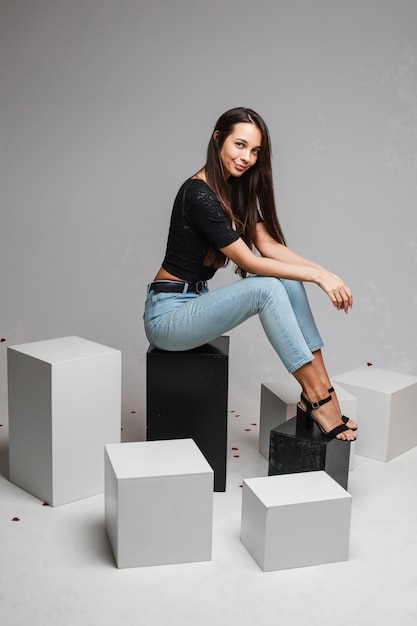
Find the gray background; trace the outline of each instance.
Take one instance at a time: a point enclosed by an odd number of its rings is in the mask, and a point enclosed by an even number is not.
[[[172,201],[179,185],[204,163],[206,147],[216,118],[228,108],[244,105],[258,110],[268,123],[273,140],[275,185],[280,217],[290,247],[341,275],[354,292],[355,308],[348,316],[335,311],[322,290],[308,285],[316,318],[326,344],[326,358],[332,375],[370,362],[379,367],[417,375],[416,337],[417,183],[417,2],[409,0],[210,0],[0,0],[0,146],[1,150],[0,291],[0,337],[0,399],[6,399],[6,346],[75,334],[123,351],[123,417],[126,439],[144,438],[146,341],[141,320],[146,286],[159,267],[163,255]],[[261,382],[285,377],[285,371],[264,337],[257,318],[231,332],[230,379],[243,398],[257,398]],[[230,268],[219,273],[212,286],[236,280]]]

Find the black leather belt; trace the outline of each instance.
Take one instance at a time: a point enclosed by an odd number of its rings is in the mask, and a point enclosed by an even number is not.
[[[149,290],[152,290],[156,293],[162,293],[160,292],[168,293],[195,293],[200,294],[207,286],[207,281],[199,281],[195,283],[189,283],[178,281],[176,282],[172,281],[158,281],[152,282],[149,286]],[[185,287],[188,285],[188,288]]]

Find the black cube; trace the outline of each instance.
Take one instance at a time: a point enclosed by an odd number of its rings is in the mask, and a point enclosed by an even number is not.
[[[201,450],[214,471],[214,491],[225,491],[226,478],[227,428],[228,373],[229,336],[221,336],[209,343],[191,350],[178,352],[163,351],[150,347],[147,353],[147,440],[192,438]]]
[[[268,475],[272,475],[303,472],[324,470],[337,482],[347,490],[349,469],[350,449],[350,442],[334,439],[328,439],[311,420],[305,416],[299,416],[282,423],[270,431],[269,464]]]

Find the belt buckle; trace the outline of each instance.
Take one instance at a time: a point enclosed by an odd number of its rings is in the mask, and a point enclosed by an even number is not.
[[[195,291],[198,295],[199,294],[202,292],[206,285],[205,281],[201,280],[195,284]]]

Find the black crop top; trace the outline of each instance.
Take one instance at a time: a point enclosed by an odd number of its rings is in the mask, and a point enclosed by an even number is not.
[[[182,185],[175,199],[171,219],[165,256],[162,267],[171,274],[188,282],[194,282],[211,279],[217,270],[213,267],[204,266],[204,260],[211,244],[217,250],[226,246],[239,239],[239,235],[232,227],[214,192],[204,181],[197,179],[189,179]]]

